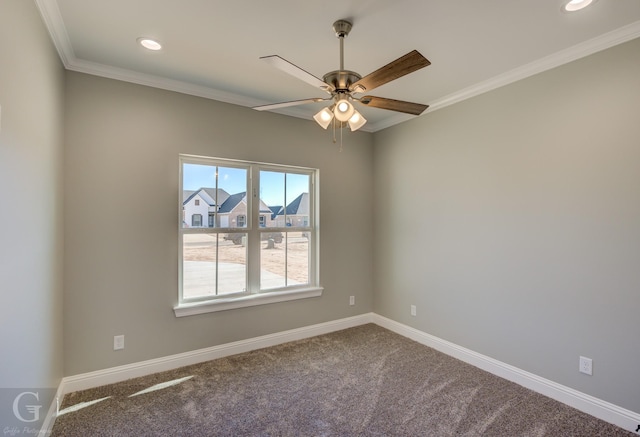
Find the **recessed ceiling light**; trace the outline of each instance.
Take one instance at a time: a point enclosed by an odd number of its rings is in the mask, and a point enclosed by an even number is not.
[[[141,37],[137,39],[138,43],[148,50],[156,51],[161,50],[162,47],[160,43],[152,39],[144,37]]]
[[[571,0],[567,2],[566,2],[562,8],[563,11],[568,12],[573,12],[578,11],[594,3],[595,3],[596,0]]]

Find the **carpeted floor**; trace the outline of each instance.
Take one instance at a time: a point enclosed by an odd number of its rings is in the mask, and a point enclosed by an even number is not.
[[[632,436],[633,434],[372,324],[246,353],[67,395],[53,429],[53,436],[407,436]]]

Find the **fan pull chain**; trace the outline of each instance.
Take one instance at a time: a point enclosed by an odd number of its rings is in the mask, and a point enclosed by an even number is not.
[[[336,123],[334,118],[331,123],[332,124],[333,136],[333,143],[336,144],[337,142],[336,127]],[[340,137],[339,152],[343,152],[343,128],[341,124],[340,131]]]
[[[336,134],[336,128],[335,117],[332,121],[333,140],[334,145],[335,144],[337,143]]]

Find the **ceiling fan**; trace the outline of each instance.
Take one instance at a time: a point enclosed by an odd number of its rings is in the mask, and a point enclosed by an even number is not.
[[[348,125],[353,132],[363,126],[367,122],[364,118],[354,107],[352,102],[358,102],[367,106],[411,114],[419,115],[429,107],[427,105],[367,95],[360,97],[355,95],[368,92],[380,86],[425,67],[432,63],[416,50],[412,51],[371,73],[364,77],[355,72],[344,69],[344,39],[352,29],[352,23],[346,20],[338,20],[333,24],[333,28],[340,41],[340,69],[325,74],[322,80],[277,55],[265,56],[260,59],[281,70],[329,94],[328,98],[312,98],[258,106],[252,108],[260,111],[269,110],[323,101],[332,101],[331,105],[318,112],[314,117],[317,123],[325,129],[333,122],[334,126],[341,128]]]

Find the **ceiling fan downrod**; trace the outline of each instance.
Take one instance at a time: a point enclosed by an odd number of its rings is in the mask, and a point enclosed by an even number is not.
[[[341,94],[349,94],[351,85],[361,79],[361,76],[355,72],[344,69],[344,38],[348,35],[352,28],[352,23],[345,20],[339,20],[333,23],[333,29],[340,42],[340,66],[338,70],[331,71],[323,76],[323,81],[333,86],[334,89],[331,95],[334,97]]]
[[[344,20],[339,20],[333,23],[333,30],[335,31],[336,35],[340,41],[340,71],[344,70],[344,38],[348,35],[352,28],[352,24],[348,21]]]

